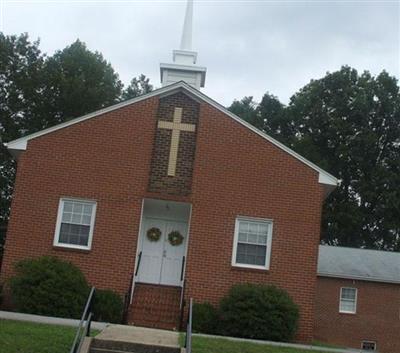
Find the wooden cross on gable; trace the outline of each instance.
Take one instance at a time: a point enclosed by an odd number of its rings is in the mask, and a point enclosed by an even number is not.
[[[193,124],[182,123],[182,111],[183,109],[179,107],[175,107],[174,111],[173,122],[165,121],[158,121],[158,128],[172,130],[171,139],[169,158],[168,167],[168,176],[175,176],[180,136],[181,131],[195,132],[195,125]]]

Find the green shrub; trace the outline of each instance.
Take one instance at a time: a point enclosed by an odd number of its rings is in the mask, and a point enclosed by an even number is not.
[[[121,323],[123,314],[123,302],[121,298],[118,294],[111,290],[96,290],[94,300],[93,313],[94,311],[94,320],[98,321],[114,323]]]
[[[232,287],[227,297],[223,298],[220,305],[221,324],[222,334],[230,336],[278,341],[290,341],[294,336],[296,331],[299,314],[297,305],[292,300],[286,291],[277,288],[273,286],[247,284],[243,284]]]
[[[202,303],[193,303],[193,313],[192,320],[193,331],[198,333],[217,334],[218,332],[218,325],[219,321],[218,312],[210,303],[206,302]]]
[[[18,311],[35,314],[69,318],[80,318],[86,302],[89,290],[86,280],[79,268],[68,262],[52,257],[41,257],[36,259],[28,259],[18,262],[15,266],[16,272],[16,276],[11,279],[10,283],[12,299]]]

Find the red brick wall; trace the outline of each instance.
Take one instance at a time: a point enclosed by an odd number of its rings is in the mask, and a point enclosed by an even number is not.
[[[158,104],[158,98],[152,98],[63,129],[30,141],[28,147],[19,160],[15,192],[9,225],[2,268],[1,279],[11,276],[13,263],[19,259],[44,255],[52,255],[71,260],[81,268],[90,282],[100,288],[112,288],[123,294],[127,291],[134,264],[142,201],[147,187],[155,125],[155,115]],[[53,242],[59,199],[63,196],[97,200],[97,208],[92,249],[88,252],[53,247]]]
[[[300,307],[300,327],[297,339],[303,341],[311,341],[313,332],[314,310],[314,301],[317,255],[320,232],[320,222],[322,199],[322,188],[318,181],[317,173],[262,138],[209,105],[202,104],[200,111],[200,125],[198,131],[192,191],[192,217],[191,221],[187,270],[188,294],[198,301],[208,300],[216,304],[232,285],[239,282],[249,282],[274,284],[287,290]],[[237,215],[273,219],[273,233],[270,271],[243,269],[231,266],[235,219]]]
[[[180,142],[178,146],[178,155],[176,167],[176,173],[173,177],[167,175],[172,131],[168,129],[157,129],[155,136],[149,180],[149,191],[153,192],[185,196],[190,194],[192,178],[196,141],[196,131],[192,132],[180,131]],[[160,99],[160,102],[157,115],[159,121],[173,121],[175,107],[179,107],[183,108],[182,115],[182,123],[196,125],[198,124],[199,107],[199,103],[182,93],[177,93]]]
[[[318,182],[318,173],[216,109],[204,103],[200,103],[200,110],[191,194],[184,197],[171,196],[166,193],[147,192],[156,123],[158,101],[156,97],[32,140],[19,163],[16,191],[11,217],[1,278],[8,278],[12,273],[12,264],[19,259],[49,254],[68,259],[80,266],[91,283],[99,287],[116,289],[123,295],[127,290],[133,269],[142,198],[147,197],[181,200],[193,203],[186,274],[187,282],[186,296],[199,301],[210,301],[216,304],[232,285],[239,282],[249,282],[273,284],[286,289],[300,307],[301,317],[297,340],[311,341],[313,334],[316,270],[323,188]],[[54,249],[53,242],[58,202],[62,196],[96,199],[98,204],[92,247],[90,252]],[[237,215],[273,219],[272,257],[269,271],[233,268],[231,262],[235,219]]]
[[[319,277],[317,281],[316,311],[315,332],[315,339],[318,341],[360,349],[362,340],[376,341],[379,352],[388,353],[400,353],[400,284],[390,284]],[[357,288],[357,310],[356,314],[349,314],[339,313],[339,300],[341,287],[350,287]]]

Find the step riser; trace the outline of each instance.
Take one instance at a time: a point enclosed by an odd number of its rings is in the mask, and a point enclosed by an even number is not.
[[[98,340],[94,339],[91,344],[90,353],[179,353],[181,349],[172,347],[164,347],[152,345],[147,345],[136,343],[121,342],[115,341],[102,340]]]
[[[181,288],[173,287],[150,285],[136,283],[132,303],[128,312],[128,324],[133,324],[137,326],[174,330],[179,329],[180,309],[180,302]]]

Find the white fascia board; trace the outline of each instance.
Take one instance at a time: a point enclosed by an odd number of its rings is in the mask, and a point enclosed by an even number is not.
[[[207,71],[206,67],[199,66],[193,65],[188,65],[174,64],[162,63],[161,62],[160,67],[161,70],[166,69],[170,69],[182,71],[187,71],[194,72],[192,71],[201,72],[205,72]]]
[[[356,280],[373,282],[386,283],[396,284],[400,284],[400,280],[388,279],[375,277],[361,276],[354,275],[340,274],[324,272],[318,272],[317,275],[319,277],[323,277],[339,279],[343,279]]]
[[[30,140],[72,125],[112,111],[141,101],[155,96],[179,89],[184,89],[194,96],[209,104],[218,110],[222,112],[276,146],[281,149],[319,173],[319,183],[327,185],[336,186],[338,185],[338,179],[333,176],[286,146],[253,126],[249,123],[243,120],[228,110],[220,104],[193,87],[182,81],[160,88],[151,92],[94,112],[65,122],[10,142],[4,145],[10,150],[26,150],[27,142]]]

